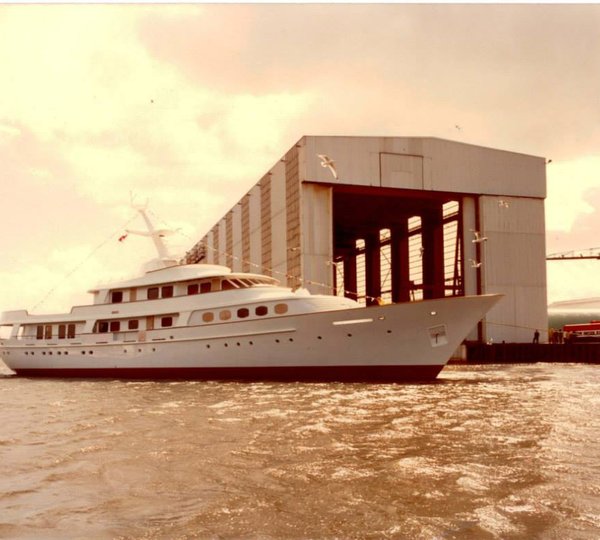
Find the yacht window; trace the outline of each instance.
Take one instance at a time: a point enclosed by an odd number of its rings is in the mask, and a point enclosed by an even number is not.
[[[283,314],[287,313],[288,309],[288,305],[286,304],[276,304],[275,307],[275,312],[278,314]]]
[[[108,332],[109,326],[108,322],[106,321],[99,321],[98,324],[98,332],[100,333],[104,333]]]
[[[247,318],[249,315],[249,310],[246,308],[241,308],[237,310],[237,317],[240,318]]]
[[[231,317],[231,312],[228,310],[224,310],[220,312],[219,317],[222,321],[229,320]]]
[[[43,339],[44,334],[44,330],[43,325],[38,325],[36,329],[36,339]]]
[[[157,287],[152,287],[147,289],[147,298],[150,300],[159,298],[159,288]]]
[[[199,293],[199,286],[196,282],[196,284],[189,284],[187,288],[187,294],[190,295],[194,295]]]
[[[169,316],[167,316],[161,318],[161,326],[164,327],[169,327],[173,325],[173,317]]]
[[[267,315],[268,311],[268,310],[267,306],[258,306],[257,308],[256,306],[255,312],[257,316],[263,316]]]
[[[116,332],[120,331],[120,321],[111,321],[110,324],[110,331],[112,332]]]
[[[173,297],[173,290],[174,290],[172,285],[166,285],[168,286],[163,286],[161,290],[161,294],[162,298],[168,298]]]
[[[67,329],[67,339],[71,339],[75,338],[76,329],[76,325],[74,324],[68,324]]]
[[[211,312],[204,312],[202,316],[203,321],[207,323],[212,322],[214,319],[214,314]]]
[[[226,290],[230,290],[235,289],[238,287],[230,280],[223,280],[221,286],[221,290],[225,291]]]
[[[131,330],[137,330],[139,327],[139,320],[135,319],[136,320],[129,320],[128,323],[128,329]]]
[[[209,282],[205,282],[200,284],[200,292],[202,293],[206,293],[211,292],[211,283]]]
[[[121,303],[123,300],[123,292],[121,291],[113,291],[111,294],[111,299],[112,303]]]
[[[52,337],[52,325],[46,325],[45,328],[45,333],[44,338],[47,339],[51,339]]]
[[[62,324],[58,326],[58,338],[60,339],[64,339],[66,336],[66,325]]]

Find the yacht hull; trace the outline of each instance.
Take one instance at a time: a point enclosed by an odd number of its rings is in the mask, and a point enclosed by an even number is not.
[[[476,324],[499,299],[499,295],[456,297],[416,302],[292,315],[259,320],[251,320],[153,330],[143,339],[123,341],[116,335],[110,340],[98,341],[99,335],[83,336],[82,342],[62,344],[19,344],[17,340],[4,340],[2,350],[3,360],[17,375],[51,377],[101,377],[147,379],[262,380],[293,381],[358,381],[391,382],[431,380],[437,376],[453,353]]]
[[[19,369],[16,374],[27,377],[90,378],[110,378],[140,380],[202,380],[304,382],[366,382],[383,383],[417,381],[426,381],[435,379],[444,366],[440,365],[417,365],[395,366],[386,365],[358,366],[339,365],[335,366],[254,367],[238,368],[233,367],[217,368],[68,368],[42,369]]]

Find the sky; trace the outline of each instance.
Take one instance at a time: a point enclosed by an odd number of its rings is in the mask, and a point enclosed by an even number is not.
[[[25,308],[35,312],[62,311],[89,301],[85,292],[95,285],[135,275],[142,263],[155,255],[147,239],[132,236],[118,243],[126,227],[143,228],[129,201],[147,201],[156,224],[179,230],[169,241],[172,251],[183,254],[303,135],[432,136],[548,158],[546,206],[547,253],[600,247],[600,5],[251,4],[97,5],[1,5],[0,14],[0,311]],[[600,261],[548,262],[548,302],[600,295],[597,277]]]

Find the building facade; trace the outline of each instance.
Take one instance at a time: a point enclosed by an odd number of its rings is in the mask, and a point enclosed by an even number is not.
[[[411,301],[453,295],[500,293],[506,295],[472,334],[472,340],[502,342],[528,342],[535,331],[547,329],[544,201],[546,194],[545,158],[427,137],[369,137],[303,136],[187,254],[187,262],[199,261],[229,266],[235,271],[265,273],[294,288],[305,287],[313,292],[345,295],[366,303]]]

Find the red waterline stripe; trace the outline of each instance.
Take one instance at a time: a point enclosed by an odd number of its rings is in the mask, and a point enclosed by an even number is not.
[[[425,381],[435,379],[444,366],[440,365],[412,366],[319,366],[297,367],[258,367],[230,368],[97,368],[53,369],[49,368],[39,369],[21,369],[16,371],[17,375],[29,377],[88,378],[143,379],[149,380],[170,379],[219,380],[266,381],[361,382],[394,382]]]

